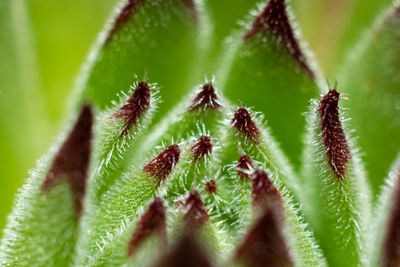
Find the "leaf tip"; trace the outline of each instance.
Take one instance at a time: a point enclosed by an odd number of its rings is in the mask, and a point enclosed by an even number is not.
[[[213,145],[210,137],[209,136],[205,136],[203,135],[197,140],[189,150],[193,153],[195,162],[196,161],[198,161],[203,158],[211,154],[212,153]]]
[[[215,194],[217,191],[217,186],[216,181],[212,179],[212,180],[207,181],[205,185],[206,191],[211,194]]]
[[[242,178],[250,178],[252,173],[254,172],[254,167],[252,163],[251,158],[247,155],[241,155],[239,159],[236,166],[238,176]]]
[[[162,152],[157,156],[154,158],[145,166],[143,170],[144,172],[149,174],[160,179],[160,181],[164,180],[167,177],[178,162],[180,157],[180,149],[178,145],[171,145]]]
[[[328,162],[332,170],[338,178],[343,179],[345,175],[347,163],[351,157],[350,151],[346,137],[342,127],[339,114],[338,103],[340,94],[334,89],[332,89],[324,96],[320,102],[318,109],[318,113],[320,117],[322,136],[326,154],[328,158]]]
[[[260,134],[260,132],[254,121],[252,119],[250,114],[247,109],[243,108],[239,108],[235,113],[233,118],[231,122],[232,126],[241,132],[249,139],[254,141],[258,144],[258,138]]]
[[[202,109],[207,110],[218,109],[222,107],[222,105],[211,82],[203,85],[201,89],[193,100],[190,106],[189,107],[189,111],[192,111]]]
[[[184,207],[184,219],[185,225],[191,228],[197,228],[201,226],[206,223],[209,219],[209,216],[207,212],[201,199],[200,195],[197,190],[192,190],[189,194],[189,195],[185,202]]]

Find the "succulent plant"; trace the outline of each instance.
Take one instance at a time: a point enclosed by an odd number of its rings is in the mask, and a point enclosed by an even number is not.
[[[49,150],[40,160],[19,192],[0,245],[0,262],[6,266],[355,266],[400,266],[400,159],[396,157],[400,139],[399,103],[400,31],[400,8],[398,4],[385,12],[358,46],[357,53],[350,55],[338,75],[338,83],[333,87],[323,81],[323,76],[296,27],[290,4],[283,0],[271,0],[263,3],[253,0],[129,0],[121,2],[91,51],[74,94],[70,121]],[[219,19],[220,12],[229,12],[229,16]]]

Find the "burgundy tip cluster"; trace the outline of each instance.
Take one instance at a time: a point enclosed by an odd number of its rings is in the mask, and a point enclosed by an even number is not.
[[[321,124],[322,137],[331,169],[339,178],[344,178],[347,164],[351,156],[350,151],[341,123],[338,108],[339,94],[335,89],[331,90],[324,96],[319,105],[318,112],[320,116]]]
[[[86,184],[91,152],[92,129],[94,117],[92,109],[90,105],[85,105],[81,110],[76,122],[67,138],[57,153],[43,183],[41,188],[42,192],[47,192],[55,185],[58,180],[67,179],[71,187],[73,196],[75,203],[75,209],[79,217],[81,213],[83,205],[83,199],[85,194]]]
[[[285,239],[282,234],[282,222],[280,216],[276,213],[272,207],[267,207],[264,211],[263,215],[257,220],[243,240],[239,245],[235,253],[234,259],[239,262],[245,264],[245,266],[260,267],[266,266],[266,264],[271,267],[294,266]]]
[[[235,128],[244,134],[247,138],[252,140],[256,142],[258,142],[258,138],[260,134],[260,132],[254,121],[253,121],[249,112],[244,108],[239,108],[235,113],[233,118],[231,122],[233,127]]]
[[[244,178],[249,178],[251,177],[251,173],[254,171],[254,167],[252,163],[251,158],[247,155],[242,155],[239,159],[237,164],[236,166],[239,177]]]
[[[149,174],[160,179],[160,181],[164,180],[167,177],[178,162],[180,157],[180,149],[178,145],[171,145],[156,157],[151,160],[144,168],[143,170],[144,172]]]
[[[162,201],[160,198],[156,198],[149,206],[147,210],[140,218],[138,222],[137,227],[133,234],[128,246],[128,256],[133,257],[139,248],[142,243],[151,235],[155,233],[159,234],[161,238],[161,245],[166,248],[167,239],[166,222],[166,218],[165,209]]]
[[[202,109],[208,110],[221,108],[223,106],[222,105],[219,101],[218,97],[212,84],[210,83],[206,83],[208,84],[203,85],[202,89],[197,95],[194,99],[192,103],[189,107],[189,111],[192,111]]]
[[[139,82],[134,92],[130,98],[126,102],[123,106],[119,108],[117,112],[114,115],[115,118],[122,118],[125,120],[125,124],[120,134],[121,137],[127,135],[131,127],[136,124],[141,115],[149,108],[150,104],[151,96],[150,89],[149,85],[145,82]]]
[[[201,245],[197,240],[195,232],[186,232],[178,241],[172,249],[168,253],[161,257],[153,267],[183,267],[187,266],[194,267],[210,267],[214,266],[206,253]]]
[[[263,30],[267,30],[274,35],[281,39],[285,45],[287,50],[292,56],[300,65],[307,73],[314,77],[314,73],[308,65],[305,57],[301,50],[298,42],[295,37],[294,32],[291,25],[287,14],[285,0],[270,0],[268,4],[264,10],[254,21],[249,31],[245,34],[244,38],[246,41],[250,39],[259,32]]]
[[[262,170],[258,169],[253,173],[252,192],[253,206],[257,208],[263,208],[267,206],[271,206],[277,209],[281,209],[282,201],[280,194],[276,187],[272,183],[268,177],[266,172]]]
[[[212,152],[213,145],[209,136],[201,136],[193,145],[190,149],[190,150],[194,155],[194,160],[198,161],[203,158],[211,154]]]
[[[137,7],[143,0],[129,0],[125,6],[123,7],[115,21],[112,28],[109,33],[106,40],[106,43],[110,42],[113,37],[120,27],[127,22]]]
[[[217,185],[215,180],[209,180],[211,181],[207,181],[205,185],[206,191],[211,194],[215,194],[217,191]]]
[[[400,266],[400,227],[399,229],[400,221],[400,171],[397,178],[396,186],[394,190],[392,204],[388,219],[384,238],[383,247],[380,260],[382,267],[389,267]]]
[[[196,228],[201,226],[209,220],[209,216],[206,210],[199,194],[196,190],[192,190],[189,194],[189,195],[185,202],[184,207],[184,221],[187,226]]]

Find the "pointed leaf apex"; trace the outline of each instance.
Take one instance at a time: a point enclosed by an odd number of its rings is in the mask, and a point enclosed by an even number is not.
[[[180,157],[180,149],[178,145],[172,145],[167,148],[161,153],[150,161],[144,168],[143,170],[144,172],[149,174],[160,179],[160,181],[164,180],[167,177],[178,162]]]
[[[73,197],[75,202],[75,206],[77,214],[80,215],[82,210],[83,200],[85,194],[86,184],[91,152],[91,146],[93,122],[94,118],[92,107],[86,103],[82,108],[78,117],[69,135],[62,145],[57,153],[42,185],[41,189],[43,193],[47,192],[55,185],[58,180],[67,179],[71,187]]]
[[[214,109],[218,109],[222,107],[222,105],[219,100],[212,83],[208,83],[204,85],[203,84],[202,90],[197,94],[189,108],[189,111],[199,110],[200,109],[209,110]]]
[[[233,127],[235,128],[244,134],[247,138],[252,140],[258,143],[258,138],[260,134],[260,132],[254,121],[253,121],[249,112],[244,108],[239,108],[235,113],[233,118],[231,122]]]
[[[209,216],[206,210],[199,194],[197,190],[192,190],[189,194],[189,195],[185,202],[184,209],[184,221],[186,225],[192,228],[197,228],[201,226],[206,223],[209,219]]]
[[[251,28],[247,32],[244,37],[245,41],[250,39],[259,32],[266,30],[275,36],[276,36],[282,40],[285,46],[288,51],[293,57],[310,76],[314,77],[314,73],[308,65],[306,58],[302,52],[298,42],[295,37],[294,32],[290,23],[286,8],[285,0],[270,0],[263,12],[255,19]]]
[[[196,237],[196,232],[185,232],[172,249],[159,260],[153,267],[175,267],[179,266],[202,267],[212,267],[213,265],[211,261],[206,253],[199,243]]]
[[[290,255],[288,247],[282,233],[282,219],[272,207],[266,207],[262,215],[257,220],[238,247],[235,253],[234,260],[246,265],[244,266],[260,267],[265,266],[266,262],[270,267],[294,266],[293,262]]]
[[[239,159],[237,164],[236,166],[239,177],[244,178],[250,178],[252,174],[254,171],[254,167],[252,163],[251,158],[247,155],[242,155]]]
[[[201,136],[193,145],[190,149],[190,150],[194,155],[194,160],[198,161],[203,158],[211,154],[212,152],[213,145],[209,136]]]
[[[206,189],[207,192],[211,194],[215,194],[217,191],[217,185],[215,180],[209,180],[211,181],[207,181],[205,185]]]
[[[400,221],[400,170],[395,185],[391,207],[387,223],[382,252],[380,261],[382,262],[380,266],[385,267],[400,266],[400,227],[399,229]]]
[[[261,208],[262,209],[266,207],[266,206],[270,206],[277,210],[281,210],[283,206],[282,205],[282,201],[281,196],[277,188],[273,185],[266,172],[262,170],[258,169],[252,175],[253,179],[252,184],[252,191],[253,207],[257,208],[257,209]]]
[[[193,1],[195,0],[182,0],[183,4],[189,9],[192,14],[194,19],[195,19],[196,22],[198,22],[198,14],[195,2]]]
[[[327,157],[332,170],[339,179],[344,179],[347,164],[351,156],[349,147],[341,123],[339,115],[338,104],[340,94],[335,89],[331,89],[322,99],[318,108],[318,113],[320,117],[321,123],[322,138],[324,143]]]
[[[163,202],[160,198],[156,198],[149,206],[147,210],[140,218],[137,225],[136,229],[133,234],[128,246],[128,256],[133,257],[139,248],[142,243],[151,235],[155,233],[159,234],[161,238],[161,246],[166,247],[167,240],[166,221],[166,216],[164,207]]]
[[[109,43],[113,37],[120,27],[128,21],[135,10],[136,10],[137,6],[144,0],[128,0],[126,4],[121,10],[119,14],[114,22],[113,26],[108,35],[105,43]]]
[[[138,120],[149,107],[151,98],[150,87],[147,83],[142,81],[143,82],[139,82],[132,95],[126,102],[123,106],[119,108],[117,112],[114,115],[115,118],[122,118],[125,120],[125,124],[119,136],[123,136],[127,135],[131,127],[136,124]]]

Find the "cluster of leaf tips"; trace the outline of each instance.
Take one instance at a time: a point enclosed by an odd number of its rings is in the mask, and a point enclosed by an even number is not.
[[[112,266],[116,265],[151,266],[400,266],[400,160],[395,161],[378,200],[373,197],[380,186],[370,186],[366,172],[351,132],[341,108],[340,95],[336,88],[323,89],[318,70],[293,27],[290,11],[284,0],[271,0],[257,9],[256,1],[124,0],[94,48],[77,89],[76,110],[80,110],[71,127],[39,162],[19,194],[4,234],[0,249],[0,263],[9,266]],[[397,104],[381,107],[390,98],[398,100],[399,78],[376,74],[376,69],[367,64],[382,56],[386,65],[394,68],[399,65],[400,17],[398,8],[379,22],[360,53],[352,58],[347,65],[362,64],[359,75],[343,79],[343,89],[350,98],[360,95],[361,105],[348,100],[350,115],[355,118],[354,127],[362,130],[379,114],[378,129],[366,129],[367,134],[360,137],[360,143],[380,142],[376,131],[395,129],[389,142],[397,142],[392,137],[400,131],[394,116]],[[232,16],[232,21],[219,22],[216,14],[231,5],[239,11]],[[234,22],[253,8],[257,17],[249,17],[239,29]],[[202,77],[214,74],[214,78],[186,93]],[[149,75],[157,84],[150,84],[147,78],[130,85],[134,73],[137,77]],[[375,92],[362,93],[363,88],[369,89],[383,86],[384,98]],[[168,90],[173,90],[184,96],[180,102],[171,97]],[[379,103],[365,107],[371,97]],[[230,36],[225,40],[219,37],[222,33]],[[282,149],[271,133],[282,143]],[[257,113],[248,105],[263,112]],[[394,126],[386,124],[394,119]]]

